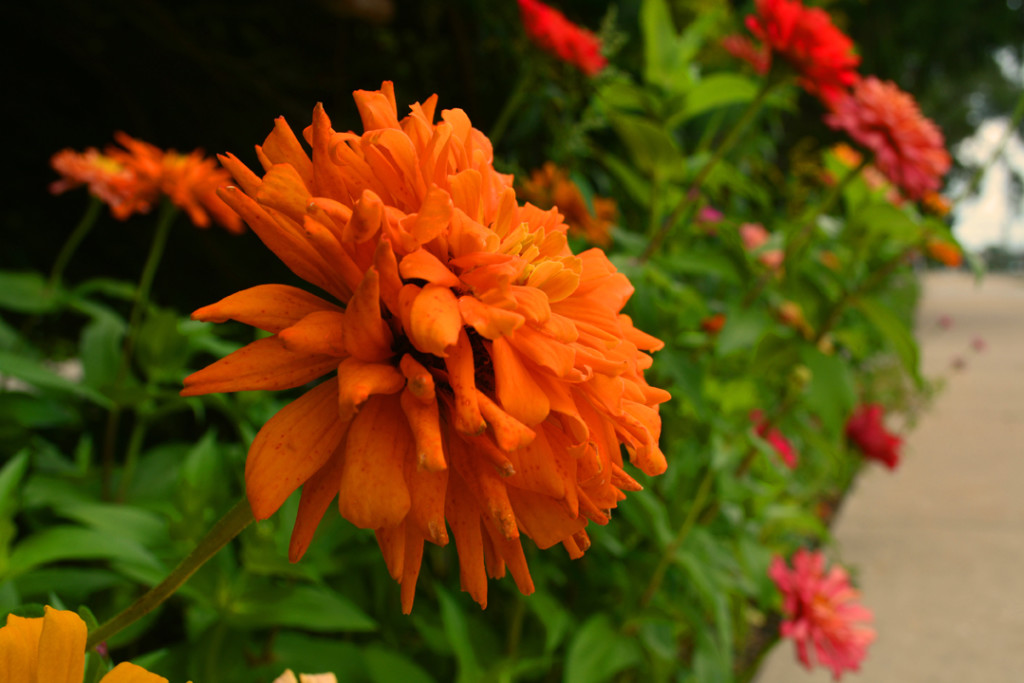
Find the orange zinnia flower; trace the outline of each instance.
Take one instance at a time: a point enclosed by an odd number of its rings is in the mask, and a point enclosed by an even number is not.
[[[45,606],[43,618],[25,618],[10,614],[4,627],[0,629],[0,672],[3,676],[2,680],[12,683],[82,683],[85,671],[85,651],[87,639],[87,628],[85,623],[76,613]],[[166,678],[149,672],[134,664],[123,661],[101,679],[99,683],[168,683]]]
[[[49,186],[51,193],[58,194],[86,184],[90,193],[108,205],[116,219],[124,220],[135,213],[145,213],[149,211],[157,196],[156,188],[142,180],[129,168],[119,161],[91,147],[81,153],[66,148],[53,155],[50,164],[62,177]]]
[[[590,243],[607,247],[611,242],[610,229],[617,216],[617,207],[614,200],[600,197],[592,197],[594,212],[591,212],[579,188],[564,171],[551,162],[546,162],[542,169],[534,170],[529,181],[523,184],[520,195],[527,200],[544,208],[556,208],[562,215],[569,228],[571,234],[583,236]]]
[[[929,256],[939,262],[949,267],[955,268],[961,266],[963,259],[962,251],[954,244],[938,239],[928,239],[926,245],[926,249]]]
[[[226,391],[294,388],[331,375],[281,410],[257,433],[246,464],[247,493],[256,518],[268,519],[300,485],[302,496],[289,550],[292,562],[302,557],[326,508],[337,494],[341,515],[361,528],[374,529],[390,574],[401,583],[403,611],[411,611],[425,541],[445,546],[452,531],[460,560],[462,587],[485,607],[488,577],[502,577],[508,567],[522,593],[534,590],[519,538],[524,533],[543,549],[560,542],[574,558],[588,548],[587,520],[603,524],[626,491],[641,487],[624,469],[619,445],[625,445],[633,464],[650,476],[664,471],[658,405],[670,395],[647,384],[642,374],[662,342],[637,330],[621,310],[634,289],[599,249],[571,254],[559,213],[517,203],[511,177],[494,171],[491,144],[460,109],[446,110],[435,124],[435,95],[400,120],[391,82],[379,90],[354,92],[366,133],[335,132],[320,104],[304,134],[311,157],[282,118],[257,152],[266,173],[260,178],[231,154],[221,159],[240,185],[220,191],[223,198],[296,274],[333,296],[341,306],[289,285],[261,285],[232,295],[192,314],[201,321],[239,320],[272,333],[185,379],[184,396]]]
[[[856,141],[874,153],[876,166],[911,199],[919,199],[927,192],[937,190],[941,184],[941,179],[950,168],[951,158],[945,148],[943,135],[934,123],[922,115],[913,97],[890,82],[883,82],[872,76],[860,81],[849,94],[834,101],[832,113],[824,119],[831,128],[842,129]]]
[[[195,150],[187,155],[183,155],[173,150],[164,151],[151,144],[134,138],[122,132],[117,132],[114,137],[124,149],[114,147],[108,148],[108,154],[129,169],[146,184],[156,188],[187,213],[191,221],[198,227],[205,228],[210,226],[211,218],[231,232],[239,235],[244,228],[240,218],[217,195],[217,188],[230,184],[232,176],[212,159],[205,158],[201,150]]]

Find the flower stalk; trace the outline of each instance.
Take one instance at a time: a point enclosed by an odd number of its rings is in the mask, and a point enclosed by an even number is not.
[[[695,212],[700,198],[699,188],[714,168],[735,145],[759,112],[768,95],[783,81],[770,79],[765,81],[741,117],[727,133],[725,138],[712,155],[699,170],[682,199],[667,219],[663,221],[659,229],[651,238],[647,246],[638,259],[638,263],[645,263],[661,245],[678,222],[685,216],[690,220]]]
[[[48,289],[53,290],[60,284],[63,273],[78,247],[94,226],[100,214],[103,204],[102,200],[90,194],[86,212],[62,247],[55,261],[48,279]]]
[[[130,606],[109,620],[90,632],[86,647],[87,651],[109,638],[149,613],[177,591],[193,574],[251,523],[255,520],[248,501],[245,497],[234,505],[169,575],[166,579],[143,595]]]

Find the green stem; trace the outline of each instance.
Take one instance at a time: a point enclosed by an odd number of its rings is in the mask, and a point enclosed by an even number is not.
[[[836,183],[823,201],[814,208],[799,230],[792,239],[787,240],[786,254],[783,263],[790,263],[792,258],[798,255],[810,240],[817,223],[818,218],[830,210],[840,198],[847,187],[870,163],[870,159],[866,155],[857,166],[853,167]]]
[[[683,197],[672,213],[661,225],[660,229],[651,239],[638,261],[642,263],[646,262],[661,245],[677,223],[688,211],[692,212],[700,196],[700,187],[713,169],[739,140],[746,129],[756,116],[770,92],[782,82],[770,79],[765,81],[741,117],[729,131],[710,159],[700,168]]]
[[[89,203],[85,213],[61,249],[55,261],[48,279],[48,288],[52,290],[60,283],[64,271],[80,244],[92,229],[98,218],[103,205],[103,201],[90,194]]]
[[[683,523],[663,552],[647,586],[640,600],[641,609],[650,603],[664,579],[665,574],[675,555],[692,530],[702,509],[709,492],[714,476],[714,471],[709,468],[701,482],[697,492]]]
[[[143,595],[131,605],[108,621],[99,626],[89,634],[86,646],[87,651],[109,638],[147,614],[166,600],[179,588],[206,562],[233,539],[254,520],[248,500],[243,498],[226,513],[190,553],[171,573],[164,581]]]
[[[117,501],[123,501],[127,495],[145,436],[148,427],[147,420],[138,415],[129,438],[129,442],[125,457],[120,484],[118,490]]]
[[[502,110],[489,132],[489,136],[493,149],[497,147],[499,141],[506,130],[513,116],[526,96],[534,80],[534,69],[527,64],[513,92],[506,101]]]
[[[820,342],[838,321],[844,309],[858,297],[871,291],[889,277],[904,260],[911,249],[901,251],[901,252],[886,262],[879,268],[873,271],[871,275],[862,285],[844,292],[831,308],[822,323],[812,341],[815,345]]]
[[[176,206],[164,198],[148,255],[135,294],[114,386],[117,391],[126,379],[143,313],[148,306],[151,287],[168,239],[171,227],[179,212]],[[121,406],[117,403],[107,416],[102,455],[102,491],[104,499],[110,499],[110,489],[113,472],[117,435],[120,418]]]

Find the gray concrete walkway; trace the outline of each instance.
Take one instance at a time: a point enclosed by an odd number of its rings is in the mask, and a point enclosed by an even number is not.
[[[862,591],[862,602],[874,612],[877,637],[859,674],[845,674],[842,680],[860,683],[1021,683],[1024,679],[1024,280],[989,274],[979,288],[969,276],[957,272],[928,275],[918,324],[926,377],[946,376],[946,386],[904,444],[904,460],[896,473],[872,466],[860,478],[836,521],[838,556],[849,566]],[[791,641],[782,641],[768,657],[756,683],[824,683],[832,678],[823,668],[811,674],[797,664]],[[983,339],[984,350],[971,349],[974,339]],[[951,323],[945,330],[938,321],[946,315]]]

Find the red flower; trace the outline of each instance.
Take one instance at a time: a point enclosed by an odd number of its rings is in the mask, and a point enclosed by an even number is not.
[[[722,47],[733,56],[750,64],[758,74],[765,75],[771,68],[771,51],[766,45],[755,43],[745,36],[737,35],[731,35],[723,38],[721,42]]]
[[[147,213],[158,196],[158,190],[153,184],[141,179],[123,163],[106,154],[102,154],[96,148],[89,148],[81,153],[68,149],[61,150],[52,156],[51,167],[62,177],[49,186],[52,194],[59,194],[86,184],[91,195],[107,204],[115,218],[123,221],[135,213]]]
[[[939,189],[942,178],[950,168],[951,158],[945,147],[942,133],[932,121],[922,115],[912,96],[901,90],[893,83],[869,77],[858,82],[851,93],[836,100],[832,105],[833,111],[824,121],[833,128],[843,130],[857,142],[874,153],[876,166],[912,199],[920,199],[927,193]]]
[[[588,76],[593,76],[600,72],[607,64],[607,60],[601,55],[601,42],[593,33],[570,22],[562,13],[547,5],[536,0],[518,0],[524,26],[531,39],[543,49],[565,61],[576,66]]]
[[[751,412],[750,418],[754,425],[756,434],[761,438],[767,441],[776,451],[784,463],[788,468],[793,469],[797,466],[798,456],[791,443],[778,429],[770,425],[764,418],[762,411],[756,410]]]
[[[702,329],[710,335],[717,335],[723,328],[727,320],[725,313],[716,313],[702,320],[700,324]]]
[[[902,442],[901,438],[888,432],[884,426],[883,417],[884,410],[882,406],[875,404],[869,404],[860,407],[849,419],[846,426],[846,436],[862,451],[865,456],[882,462],[891,469],[895,469],[899,461],[899,449]]]
[[[813,666],[809,648],[814,647],[817,662],[832,671],[835,680],[839,680],[843,670],[857,671],[866,654],[866,648],[875,639],[875,631],[863,623],[871,621],[873,613],[856,602],[859,593],[850,586],[846,572],[840,567],[833,567],[826,575],[823,554],[800,549],[793,556],[791,571],[782,558],[776,556],[769,570],[769,576],[773,579],[783,596],[783,610],[785,617],[781,627],[781,634],[794,640],[799,660],[808,670]]]
[[[771,52],[777,53],[791,64],[800,73],[800,85],[810,93],[819,96],[824,102],[830,102],[855,82],[857,78],[856,69],[861,59],[854,53],[852,41],[835,26],[826,12],[818,8],[805,8],[799,0],[757,0],[757,14],[746,17],[747,28],[771,49],[766,62],[771,65]],[[757,68],[759,64],[744,56]]]

